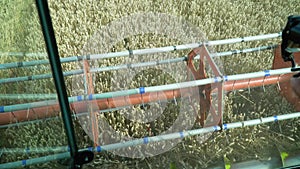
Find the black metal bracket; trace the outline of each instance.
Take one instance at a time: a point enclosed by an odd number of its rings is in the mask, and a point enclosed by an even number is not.
[[[53,27],[47,0],[36,0],[36,3],[41,24],[43,34],[46,45],[52,72],[58,96],[60,107],[62,112],[62,116],[70,150],[71,159],[70,160],[70,168],[74,169],[81,168],[83,164],[93,161],[94,155],[92,151],[86,151],[78,152],[78,148],[76,143],[74,127],[72,121],[71,112],[70,108],[65,84],[59,55]]]
[[[295,65],[293,57],[291,52],[286,51],[286,49],[294,44],[300,44],[300,14],[299,16],[295,15],[292,15],[288,17],[288,20],[286,25],[282,32],[282,38],[281,51],[283,59],[286,63],[286,61],[291,61],[292,63],[292,67],[296,66]]]

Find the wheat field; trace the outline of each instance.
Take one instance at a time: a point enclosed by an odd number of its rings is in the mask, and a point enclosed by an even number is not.
[[[199,40],[214,40],[281,32],[289,15],[300,13],[300,0],[280,0],[276,1],[268,0],[218,0],[214,1],[202,0],[181,1],[177,0],[146,0],[142,1],[124,0],[99,1],[93,0],[80,1],[72,0],[48,0],[59,51],[61,57],[82,55],[82,49],[101,27],[124,17],[143,12],[163,13],[182,18],[200,30],[206,36]],[[196,137],[188,137],[167,152],[152,157],[138,158],[131,158],[123,157],[107,152],[96,154],[93,162],[83,168],[179,168],[208,168],[223,161],[237,162],[256,159],[261,160],[267,160],[272,156],[285,152],[294,153],[299,151],[299,131],[300,123],[299,119],[294,119],[280,122],[213,133],[209,139],[202,143],[198,142]],[[46,52],[35,4],[34,0],[1,0],[0,5],[0,52]],[[223,118],[226,123],[295,112],[294,108],[280,95],[276,85],[255,88],[226,93],[224,97],[224,109]],[[0,148],[7,148],[46,147],[68,145],[61,117],[32,124],[6,128],[0,128]],[[220,63],[224,74],[235,74],[259,71],[271,68],[273,59],[273,51],[265,51],[256,53],[242,54],[221,58]],[[103,50],[110,52],[158,47],[184,43],[180,40],[153,34],[145,34],[126,37],[121,41],[111,44],[106,44],[111,47]],[[1,84],[0,89],[3,95],[10,93],[16,94],[55,93],[55,87],[52,79],[35,80],[10,84]],[[135,123],[126,121],[118,112],[104,115],[109,122],[118,132],[138,138],[148,135],[145,130],[146,124]],[[5,78],[47,73],[52,73],[48,64],[26,68],[0,70],[0,77]],[[218,52],[281,43],[279,39],[217,46],[212,49]],[[99,93],[111,91],[114,78],[110,72],[97,73],[95,88],[95,92]],[[169,126],[176,116],[176,107],[172,103],[166,111],[165,115],[156,121],[154,125],[158,134]],[[0,163],[11,162],[46,155],[48,153],[38,154],[0,154]],[[80,148],[84,148],[93,144],[93,143],[75,119],[76,138]],[[0,63],[27,61],[39,59],[48,59],[44,57],[17,57],[5,55],[0,55]],[[28,168],[65,168],[62,161],[45,163],[26,167]],[[123,59],[107,59],[97,62],[102,66],[116,65],[122,63]],[[14,100],[0,99],[0,105],[10,105],[32,101],[24,99]],[[165,81],[156,83],[146,82],[149,86],[162,84],[173,83],[174,79],[170,78],[166,75],[161,75]],[[67,77],[65,80],[69,96],[74,90],[72,77]],[[65,72],[74,69],[81,63],[67,63],[62,65]],[[177,57],[187,54],[189,49],[173,54]],[[150,70],[145,73],[158,78],[160,77]],[[199,124],[195,124],[192,128],[199,128]],[[134,82],[131,87],[139,87]],[[126,132],[130,128],[132,132]]]

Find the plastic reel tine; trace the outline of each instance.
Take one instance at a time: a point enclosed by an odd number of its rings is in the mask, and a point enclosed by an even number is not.
[[[29,107],[27,110],[27,112],[26,117],[29,122],[29,118],[27,117],[29,117],[30,109]]]
[[[225,137],[227,145],[229,145],[230,144],[227,133],[225,131]]]
[[[279,93],[281,91],[280,82],[279,80],[282,75],[279,75],[277,79],[277,83],[276,84],[278,85],[276,85],[278,89]]]
[[[74,110],[72,112],[71,110],[72,113],[72,117],[73,115],[74,120],[78,120],[78,116],[77,118],[76,114]]]
[[[280,133],[283,134],[281,125],[279,121],[276,121],[276,122],[278,125]]]
[[[234,81],[232,85],[232,91],[235,91],[234,88],[236,81]]]
[[[173,91],[173,99],[176,106],[178,105],[177,103],[177,99],[176,101],[174,90]]]
[[[250,79],[249,78],[247,87],[248,89],[248,93],[250,96],[251,92],[250,83]]]
[[[265,87],[265,78],[267,77],[264,77],[262,84],[263,91],[266,92]]]
[[[232,90],[231,90],[234,95],[236,95],[236,90],[234,90],[234,86],[236,81],[234,81],[232,86]]]
[[[174,95],[173,98],[173,99],[176,106],[178,105],[176,99]]]

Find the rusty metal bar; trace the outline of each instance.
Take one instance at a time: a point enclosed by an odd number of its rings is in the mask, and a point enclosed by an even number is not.
[[[98,110],[94,110],[97,104],[96,100],[92,100],[88,102],[88,111],[91,124],[92,134],[93,136],[94,146],[97,146],[98,144],[99,132],[97,115],[96,112]],[[83,61],[84,75],[87,89],[86,93],[87,95],[94,94],[94,88],[93,83],[92,74],[90,71],[90,67],[89,63],[85,58]]]

